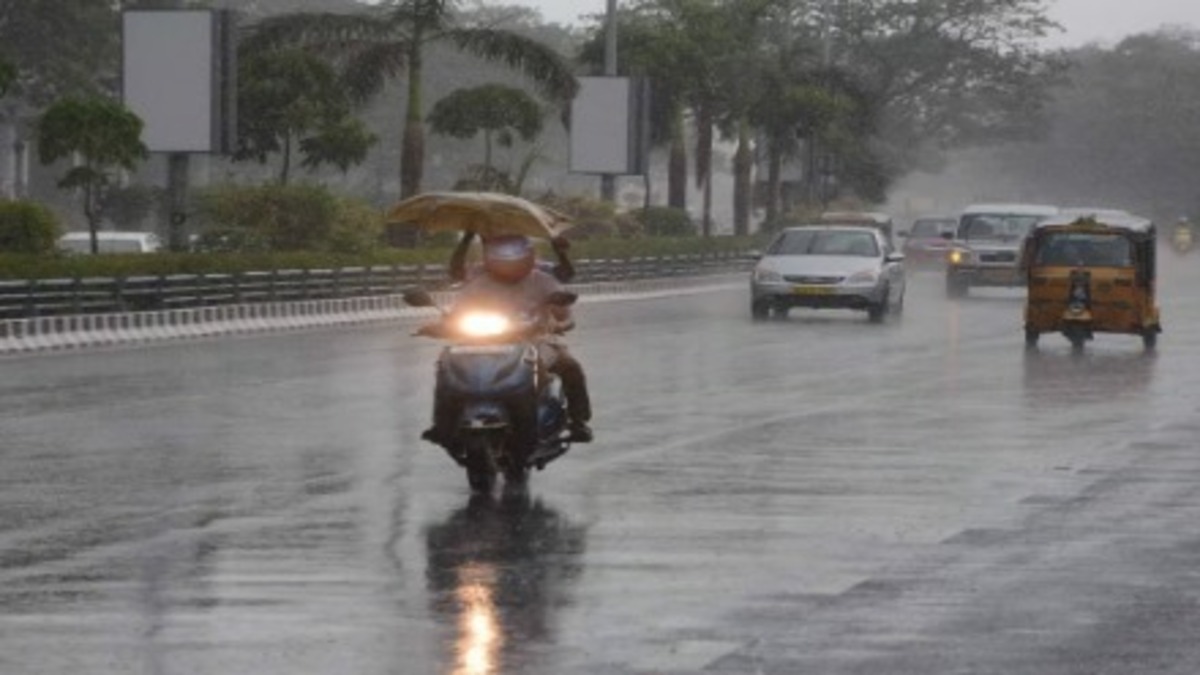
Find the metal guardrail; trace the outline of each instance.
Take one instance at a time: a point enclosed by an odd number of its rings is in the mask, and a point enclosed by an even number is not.
[[[328,300],[393,295],[416,286],[438,286],[447,279],[444,265],[396,265],[331,269],[291,270],[221,274],[177,275],[0,281],[0,319],[9,319],[156,311],[262,303]],[[720,252],[714,253],[604,260],[594,259],[577,261],[575,283],[601,283],[721,273],[745,269],[750,262],[744,253]]]
[[[408,307],[400,294],[336,299],[254,303],[136,312],[0,319],[0,355],[39,352],[59,352],[113,346],[124,346],[255,333],[265,333],[362,324],[419,321],[437,314],[435,309]],[[735,275],[705,274],[637,280],[573,284],[571,288],[580,293],[582,302],[608,302],[630,297],[652,298],[708,292],[729,287],[730,280],[743,278],[741,271]],[[440,303],[452,302],[452,293],[434,293]]]

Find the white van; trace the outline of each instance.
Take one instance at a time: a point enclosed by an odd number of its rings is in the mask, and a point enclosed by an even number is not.
[[[127,231],[102,231],[97,233],[97,241],[99,253],[150,253],[162,250],[160,238],[155,233]],[[90,232],[84,232],[71,232],[61,237],[58,242],[59,249],[68,253],[91,254],[91,241]]]

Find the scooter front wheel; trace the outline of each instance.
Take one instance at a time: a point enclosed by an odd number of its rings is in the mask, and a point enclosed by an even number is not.
[[[496,441],[487,435],[471,435],[464,442],[466,472],[468,483],[472,491],[479,493],[491,492],[496,482],[497,471],[494,459],[494,450],[493,445]]]

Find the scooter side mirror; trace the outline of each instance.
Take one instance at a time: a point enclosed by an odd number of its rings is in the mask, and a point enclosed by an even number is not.
[[[427,291],[423,289],[415,289],[413,290],[405,291],[402,296],[406,304],[413,307],[423,308],[437,306],[431,294]]]
[[[546,301],[547,305],[559,307],[568,307],[576,303],[578,296],[577,294],[569,291],[556,291],[549,296]]]

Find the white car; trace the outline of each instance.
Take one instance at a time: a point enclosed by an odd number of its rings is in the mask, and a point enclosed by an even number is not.
[[[946,293],[949,298],[964,298],[972,287],[1015,287],[1024,285],[1025,280],[1019,268],[1019,260],[1023,243],[1036,224],[1059,213],[1056,206],[1024,204],[982,204],[970,206],[962,212],[953,245],[947,255],[946,278]]]
[[[161,242],[158,236],[152,233],[127,231],[103,231],[97,233],[97,241],[99,253],[152,253],[162,250]],[[70,232],[59,239],[58,246],[63,252],[87,254],[91,253],[91,237],[89,232]]]
[[[906,286],[903,254],[894,250],[888,238],[877,227],[814,225],[786,228],[776,237],[752,273],[751,290],[751,310],[753,318],[762,319],[773,313],[780,317],[793,307],[865,310],[872,322],[880,322],[890,313],[899,313],[903,308]]]

